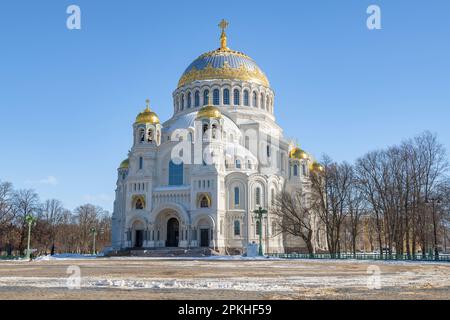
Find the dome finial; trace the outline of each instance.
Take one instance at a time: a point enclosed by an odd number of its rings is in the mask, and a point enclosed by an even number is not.
[[[150,99],[147,98],[146,101],[146,112],[147,110],[150,111]]]
[[[229,22],[224,19],[222,19],[218,26],[222,29],[221,38],[221,49],[224,50],[229,50],[229,48],[227,46],[227,37],[225,31],[228,27],[229,26]]]

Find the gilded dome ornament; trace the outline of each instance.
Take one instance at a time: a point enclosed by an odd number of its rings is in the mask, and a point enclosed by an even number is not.
[[[224,19],[222,19],[218,26],[222,29],[221,38],[221,50],[229,50],[229,48],[227,46],[227,37],[225,31],[228,27],[229,26],[229,22]]]
[[[151,111],[149,106],[150,104],[150,100],[148,99],[147,98],[146,103],[147,105],[145,110],[137,115],[135,123],[138,124],[144,124],[148,123],[153,124],[158,124],[161,122],[160,121],[156,113]]]

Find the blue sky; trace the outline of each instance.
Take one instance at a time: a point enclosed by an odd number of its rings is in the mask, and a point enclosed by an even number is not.
[[[0,12],[0,179],[13,182],[16,188],[35,188],[43,198],[59,198],[70,210],[88,201],[112,210],[117,167],[131,146],[132,123],[149,96],[153,108],[164,121],[172,115],[171,95],[184,69],[200,54],[218,47],[220,34],[217,24],[223,18],[229,19],[228,39],[230,47],[249,54],[266,73],[276,94],[275,111],[278,123],[284,128],[286,136],[297,138],[301,147],[318,157],[325,152],[338,161],[351,161],[368,151],[393,144],[426,130],[437,133],[441,142],[450,150],[450,34],[450,1],[313,0],[309,1],[154,1],[54,0],[40,1],[4,0]],[[369,31],[366,26],[366,9],[371,4],[380,5],[382,12],[382,30]],[[70,31],[66,27],[66,8],[71,4],[80,5],[82,14],[82,29]]]

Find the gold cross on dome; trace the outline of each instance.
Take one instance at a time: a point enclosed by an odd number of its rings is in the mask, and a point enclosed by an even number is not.
[[[222,32],[224,32],[226,28],[227,29],[229,25],[229,22],[224,19],[222,19],[222,20],[219,24],[218,26],[222,29]]]
[[[149,109],[150,109],[150,99],[147,98],[146,101],[146,108]]]

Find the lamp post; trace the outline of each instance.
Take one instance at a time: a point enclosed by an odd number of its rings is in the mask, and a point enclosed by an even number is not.
[[[257,218],[259,222],[258,233],[259,231],[259,256],[263,256],[262,243],[262,218],[264,214],[267,214],[267,210],[263,209],[261,208],[263,207],[259,207],[258,209],[253,211],[253,213],[255,213]]]
[[[27,248],[26,257],[29,261],[30,258],[31,252],[30,246],[31,238],[31,229],[32,225],[34,225],[37,219],[33,216],[34,215],[29,214],[25,216],[25,221],[28,225],[28,233]]]
[[[92,227],[90,230],[93,236],[93,250],[92,254],[95,255],[96,251],[96,237],[97,231],[95,227]]]
[[[431,204],[432,208],[433,230],[434,240],[434,256],[435,260],[439,260],[439,256],[437,234],[436,208],[436,204],[440,205],[441,201],[439,198],[431,198],[427,200],[426,201],[427,204]]]

